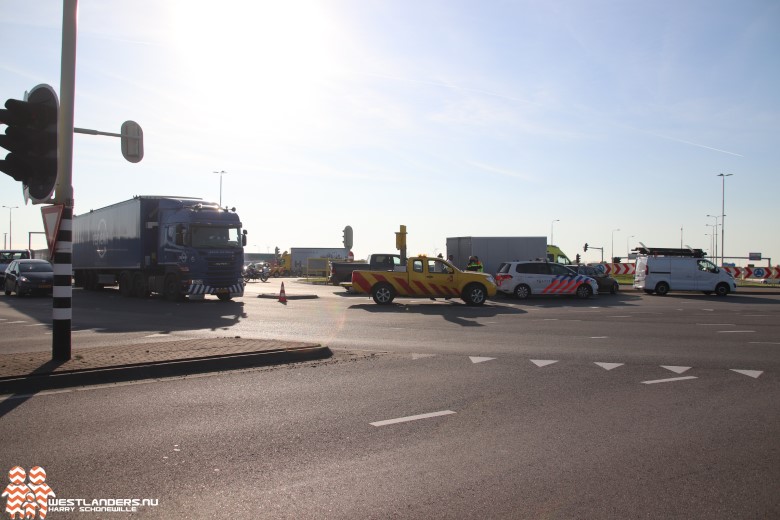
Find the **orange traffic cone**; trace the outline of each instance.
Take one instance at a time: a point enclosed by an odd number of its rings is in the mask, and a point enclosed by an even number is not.
[[[285,304],[287,303],[287,300],[283,282],[282,282],[278,301]]]

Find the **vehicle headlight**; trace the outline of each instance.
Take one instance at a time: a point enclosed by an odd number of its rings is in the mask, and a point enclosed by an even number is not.
[[[20,282],[26,283],[30,281],[27,277],[23,276],[22,275],[19,279]]]
[[[496,282],[493,276],[492,275],[488,275],[487,278],[490,283],[496,284]]]

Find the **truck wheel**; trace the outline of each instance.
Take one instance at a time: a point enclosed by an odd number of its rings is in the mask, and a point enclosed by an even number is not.
[[[514,294],[517,299],[526,299],[530,296],[531,292],[530,287],[524,284],[520,284],[514,289]]]
[[[665,282],[661,282],[656,285],[655,290],[656,294],[663,296],[667,295],[670,289],[669,285]]]
[[[592,296],[592,291],[591,287],[587,284],[583,283],[583,284],[579,285],[576,290],[576,294],[577,298],[582,299],[586,299]]]
[[[131,273],[124,271],[120,273],[119,280],[119,291],[122,297],[131,297],[133,294],[132,282],[132,278]]]
[[[463,292],[462,299],[470,306],[480,306],[484,304],[487,298],[487,293],[485,288],[482,284],[474,283],[466,286]]]
[[[715,294],[722,297],[728,295],[730,291],[730,290],[727,284],[723,283],[716,285],[715,292]]]
[[[230,301],[232,298],[233,297],[229,294],[218,294],[217,296],[220,301]]]
[[[390,304],[396,296],[395,289],[389,283],[380,283],[375,286],[372,291],[372,295],[374,302],[381,305]]]
[[[164,294],[166,299],[173,302],[181,301],[183,299],[183,295],[181,293],[181,288],[180,279],[178,275],[174,274],[168,274],[165,279],[164,286]]]
[[[141,272],[135,272],[132,277],[132,295],[139,298],[145,298],[149,296],[149,291],[147,288],[144,276]]]

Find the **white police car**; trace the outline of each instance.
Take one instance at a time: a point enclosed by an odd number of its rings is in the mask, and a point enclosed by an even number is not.
[[[498,291],[508,294],[512,294],[519,299],[524,299],[532,295],[575,295],[579,298],[587,298],[598,293],[598,285],[596,280],[591,277],[578,274],[570,268],[561,264],[539,261],[514,261],[502,263],[497,271],[496,280]]]

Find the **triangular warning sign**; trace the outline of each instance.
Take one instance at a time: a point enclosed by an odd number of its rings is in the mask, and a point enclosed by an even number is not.
[[[60,204],[48,206],[42,206],[41,210],[47,243],[49,250],[49,257],[52,258],[56,244],[56,239],[60,226],[64,205]]]

